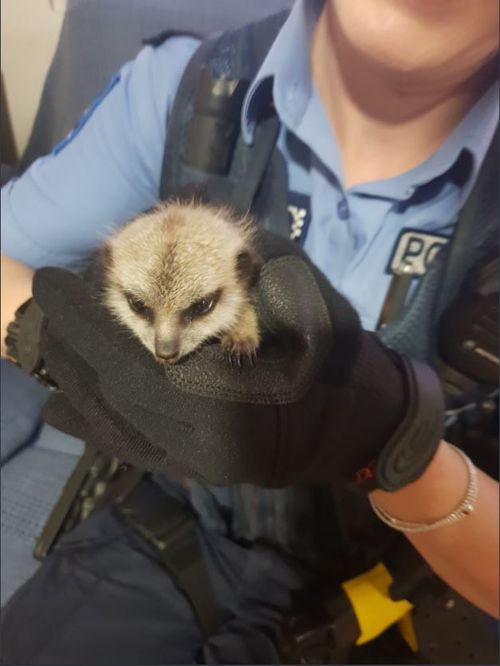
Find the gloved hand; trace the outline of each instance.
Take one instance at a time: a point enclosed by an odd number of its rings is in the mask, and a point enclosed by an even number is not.
[[[375,475],[375,485],[393,490],[420,476],[431,458],[441,438],[444,407],[438,380],[428,366],[413,364],[382,345],[374,334],[363,332],[353,308],[327,281],[295,244],[268,232],[260,232],[260,253],[264,261],[255,291],[259,319],[266,335],[258,354],[256,367],[230,368],[218,344],[207,345],[178,365],[163,366],[111,318],[96,298],[96,286],[62,269],[43,268],[34,275],[33,296],[49,321],[44,336],[43,356],[49,373],[63,392],[53,394],[44,411],[47,422],[141,468],[172,472],[222,485],[246,482],[273,487],[299,483],[325,483],[353,479],[360,470],[368,477]]]

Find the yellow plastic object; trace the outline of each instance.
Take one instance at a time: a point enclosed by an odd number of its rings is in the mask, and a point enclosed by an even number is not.
[[[416,652],[418,648],[416,636],[413,624],[412,613],[413,605],[407,600],[393,601],[389,595],[389,588],[394,580],[384,564],[380,563],[370,570],[354,578],[344,582],[342,586],[351,603],[360,628],[360,634],[355,645],[361,645],[372,640],[377,637],[394,624],[397,623],[402,636],[412,650]]]

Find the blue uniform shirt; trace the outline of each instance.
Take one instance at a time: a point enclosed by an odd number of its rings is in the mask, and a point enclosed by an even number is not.
[[[341,156],[311,76],[309,64],[309,44],[322,2],[298,0],[247,94],[242,113],[242,130],[247,141],[252,141],[252,129],[263,100],[262,83],[271,76],[273,100],[283,126],[278,143],[288,165],[290,191],[309,199],[311,221],[305,241],[305,249],[332,282],[356,307],[366,328],[374,329],[390,281],[387,266],[401,230],[410,229],[441,235],[451,234],[459,210],[474,181],[498,121],[498,97],[496,84],[480,99],[436,153],[416,168],[395,178],[358,185],[347,190],[343,185]],[[98,245],[110,230],[157,202],[167,119],[182,72],[199,42],[190,38],[172,38],[157,48],[145,47],[134,61],[124,66],[113,80],[106,94],[92,107],[74,131],[52,154],[37,160],[25,174],[2,189],[1,199],[3,252],[35,268],[46,264],[64,265],[78,260]],[[266,491],[249,486],[215,490],[192,484],[192,500],[204,520],[212,524],[218,522],[217,502],[232,507],[234,535],[249,538],[264,536],[296,551],[308,551],[307,530],[313,522],[307,489]],[[462,169],[461,180],[455,177],[457,168]]]
[[[35,268],[45,265],[66,265],[79,260],[98,245],[113,228],[123,224],[133,216],[157,203],[168,112],[172,105],[182,72],[200,42],[191,38],[172,38],[158,48],[145,47],[134,61],[123,66],[97,104],[91,104],[92,113],[84,113],[84,121],[50,154],[39,159],[18,179],[7,184],[1,191],[2,234],[2,252]]]

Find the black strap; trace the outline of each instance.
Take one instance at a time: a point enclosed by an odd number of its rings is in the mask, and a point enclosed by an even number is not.
[[[237,168],[238,173],[233,174],[234,183],[231,194],[231,203],[234,208],[244,213],[250,210],[263,177],[274,151],[280,127],[279,118],[274,114],[259,123],[256,127],[252,146],[246,146],[245,155],[241,158]]]
[[[87,446],[85,450],[67,481],[59,498],[44,526],[43,530],[36,543],[33,555],[35,558],[40,560],[46,557],[58,539],[61,533],[65,531],[65,525],[68,519],[74,510],[75,502],[93,465],[95,465],[99,458],[100,453],[91,447]]]
[[[187,598],[193,609],[205,639],[213,634],[219,625],[219,612],[204,561],[200,543],[196,532],[194,515],[187,505],[165,493],[150,480],[146,480],[126,496],[115,500],[116,510],[131,528],[154,548],[161,563],[169,572],[178,588]]]
[[[480,170],[478,177],[474,186],[461,213],[456,232],[450,246],[450,252],[438,297],[438,310],[435,314],[439,316],[460,290],[468,273],[474,268],[486,263],[485,257],[498,256],[499,236],[499,169],[499,132],[497,128]]]
[[[186,185],[182,176],[182,160],[183,148],[186,141],[188,120],[192,114],[192,105],[198,77],[198,73],[204,65],[213,49],[215,40],[211,38],[204,41],[191,58],[182,76],[171,111],[167,116],[166,142],[164,150],[160,182],[159,195],[160,200],[166,200],[176,194],[178,190]]]
[[[252,145],[247,145],[240,134],[236,141],[229,171],[226,175],[213,175],[190,168],[183,158],[189,131],[189,125],[193,118],[193,105],[201,71],[206,68],[212,77],[251,82],[289,12],[285,11],[234,31],[210,38],[203,42],[188,64],[181,79],[173,106],[167,120],[167,138],[164,152],[160,185],[160,199],[165,200],[191,185],[201,185],[211,201],[218,203],[229,203],[240,212],[248,213],[271,159],[279,129],[277,117],[264,111],[264,117],[259,119]]]

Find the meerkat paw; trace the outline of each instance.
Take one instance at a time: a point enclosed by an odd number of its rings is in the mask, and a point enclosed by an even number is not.
[[[227,359],[228,363],[231,367],[235,366],[242,368],[244,361],[247,361],[250,366],[255,367],[256,363],[258,341],[251,338],[240,338],[236,339],[226,334],[221,340],[221,345]]]
[[[232,366],[236,365],[241,368],[245,359],[253,368],[256,364],[257,350],[260,341],[257,320],[254,310],[249,307],[239,320],[236,326],[221,337],[221,346],[227,357],[228,363]]]

